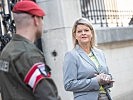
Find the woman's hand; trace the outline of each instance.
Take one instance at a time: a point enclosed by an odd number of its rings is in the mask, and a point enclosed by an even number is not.
[[[95,74],[95,75],[97,78],[100,85],[103,85],[113,82],[110,75],[102,73],[98,74]]]

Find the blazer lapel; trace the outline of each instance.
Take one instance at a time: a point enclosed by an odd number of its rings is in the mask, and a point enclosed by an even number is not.
[[[92,49],[92,51],[98,61],[98,62],[100,66],[98,68],[98,72],[101,73],[103,72],[103,63],[100,52],[99,52],[94,49]]]
[[[88,56],[84,50],[77,45],[76,44],[76,49],[78,53],[81,57],[83,59],[91,65],[92,65],[95,70],[98,71],[98,70],[93,62]]]

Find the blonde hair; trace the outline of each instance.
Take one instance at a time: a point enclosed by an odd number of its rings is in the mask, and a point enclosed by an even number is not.
[[[72,35],[74,47],[78,44],[78,42],[75,37],[76,35],[76,30],[78,25],[85,25],[89,27],[92,33],[92,37],[91,41],[90,45],[91,43],[91,47],[92,49],[95,45],[96,47],[96,34],[94,29],[92,25],[88,19],[84,18],[78,18],[80,19],[76,20],[73,26],[72,31]]]

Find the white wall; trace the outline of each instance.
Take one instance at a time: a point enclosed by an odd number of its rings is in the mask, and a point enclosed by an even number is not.
[[[43,40],[44,56],[45,54],[46,61],[51,68],[52,70],[52,77],[54,80],[58,88],[59,93],[62,99],[63,100],[73,100],[73,98],[72,93],[67,92],[64,90],[63,81],[63,72],[62,65],[64,56],[66,51],[71,49],[72,47],[71,31],[71,27],[75,20],[75,19],[80,17],[79,0],[37,0],[38,4],[45,10],[46,14],[46,15],[44,18],[44,29]],[[53,57],[51,53],[55,50],[57,52],[57,56],[55,57]]]
[[[73,23],[77,18],[81,17],[81,13],[80,9],[79,0],[38,0],[39,5],[46,11],[46,15],[44,18],[44,26],[43,43],[44,55],[45,55],[47,63],[48,63],[52,70],[52,77],[54,80],[58,88],[60,96],[61,96],[62,100],[73,100],[73,98],[72,93],[68,92],[65,91],[63,85],[63,78],[62,65],[65,52],[71,49],[72,49],[71,29],[71,27]],[[133,80],[132,76],[133,68],[133,42],[122,42],[110,44],[102,45],[99,46],[105,51],[105,54],[107,58],[107,62],[109,66],[110,70],[113,75],[116,82],[115,81],[114,86],[112,89],[112,93],[111,93],[114,99],[112,100],[132,100],[133,98],[130,94],[133,88]],[[53,57],[51,53],[55,50],[57,52],[57,56]],[[127,98],[127,97],[131,97],[132,98]],[[121,96],[125,95],[124,96],[124,97]]]
[[[104,45],[99,47],[104,50],[107,60],[107,61],[110,71],[111,72],[113,76],[115,81],[114,84],[113,88],[110,90],[112,91],[111,94],[113,98],[113,100],[133,100],[133,95],[131,95],[133,91],[133,76],[132,78],[133,74],[133,41],[125,41],[116,43],[108,44]]]

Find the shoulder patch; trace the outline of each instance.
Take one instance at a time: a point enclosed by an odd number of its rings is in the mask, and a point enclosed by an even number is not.
[[[26,75],[24,79],[24,82],[30,86],[33,90],[33,93],[37,85],[42,79],[50,77],[50,71],[48,71],[44,63],[40,62],[39,63],[35,63],[30,69]]]
[[[1,71],[8,72],[9,70],[9,62],[8,61],[0,60],[0,69]]]

